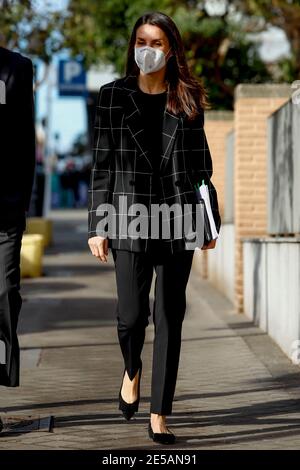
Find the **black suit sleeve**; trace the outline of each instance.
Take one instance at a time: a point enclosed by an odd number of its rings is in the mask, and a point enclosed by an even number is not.
[[[23,184],[24,202],[25,210],[28,211],[30,203],[34,178],[36,157],[35,128],[34,106],[33,87],[33,65],[31,60],[25,57],[22,61],[20,74],[21,80],[20,91],[20,112],[22,115],[22,130],[21,128],[23,154],[24,162],[23,166],[24,172],[22,180]]]
[[[191,150],[191,156],[193,179],[193,184],[200,183],[201,186],[203,180],[208,187],[213,215],[218,233],[219,233],[221,225],[221,217],[219,212],[219,208],[217,192],[215,187],[211,181],[211,178],[213,174],[213,165],[211,155],[204,128],[204,113],[202,108],[197,117],[192,121],[190,121],[190,125],[191,133],[189,146]]]
[[[111,202],[112,191],[110,187],[111,175],[111,164],[114,153],[109,106],[111,102],[111,88],[105,88],[103,85],[99,90],[97,102],[94,127],[93,164],[90,177],[90,183],[88,191],[88,237],[98,236],[107,237],[107,233],[99,223],[104,220],[106,214],[104,209],[104,205]],[[97,215],[97,208],[103,204],[101,211]]]

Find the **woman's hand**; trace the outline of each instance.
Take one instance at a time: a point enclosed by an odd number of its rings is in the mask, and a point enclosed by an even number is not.
[[[100,236],[96,236],[88,239],[88,243],[91,251],[93,255],[103,262],[107,262],[108,250],[108,239]]]
[[[202,250],[211,249],[215,248],[216,242],[217,239],[215,239],[213,240],[206,245],[203,245],[202,249],[201,247]]]

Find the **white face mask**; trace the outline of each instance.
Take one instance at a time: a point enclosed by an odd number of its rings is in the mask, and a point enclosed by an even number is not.
[[[166,54],[161,50],[157,48],[153,48],[149,46],[143,46],[141,47],[135,47],[135,60],[138,66],[145,74],[157,71],[161,69],[166,63]]]

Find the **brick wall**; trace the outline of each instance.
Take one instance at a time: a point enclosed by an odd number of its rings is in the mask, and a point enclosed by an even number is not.
[[[205,112],[205,131],[212,158],[213,166],[213,175],[211,180],[216,188],[218,195],[218,199],[221,217],[224,215],[224,208],[225,174],[226,152],[226,134],[231,131],[233,127],[233,111],[214,111],[210,110]],[[196,266],[202,278],[207,278],[207,251],[196,251]]]
[[[213,172],[212,181],[217,190],[221,216],[224,214],[224,202],[225,180],[226,147],[226,134],[232,130],[233,126],[234,113],[231,111],[207,111],[205,114],[205,130],[213,162]]]
[[[235,140],[234,157],[234,214],[236,239],[235,244],[235,309],[238,313],[243,311],[243,279],[242,248],[241,237],[248,236],[262,236],[267,235],[267,117],[289,99],[291,92],[289,85],[279,85],[273,84],[259,85],[241,84],[236,87],[235,94],[234,119]]]

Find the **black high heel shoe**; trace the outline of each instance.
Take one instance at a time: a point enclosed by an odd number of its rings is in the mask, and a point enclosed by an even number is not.
[[[155,442],[157,442],[163,444],[172,444],[175,442],[176,438],[176,436],[172,433],[154,433],[152,429],[151,422],[152,421],[149,421],[148,428],[148,433],[150,438]],[[170,429],[168,428],[167,428],[168,430]]]
[[[140,398],[140,386],[142,370],[142,361],[139,370],[138,394],[138,396],[136,400],[132,403],[127,403],[122,397],[121,392],[123,384],[126,368],[124,370],[123,378],[119,393],[119,410],[121,410],[126,420],[130,420],[134,413],[138,411],[139,404]]]

